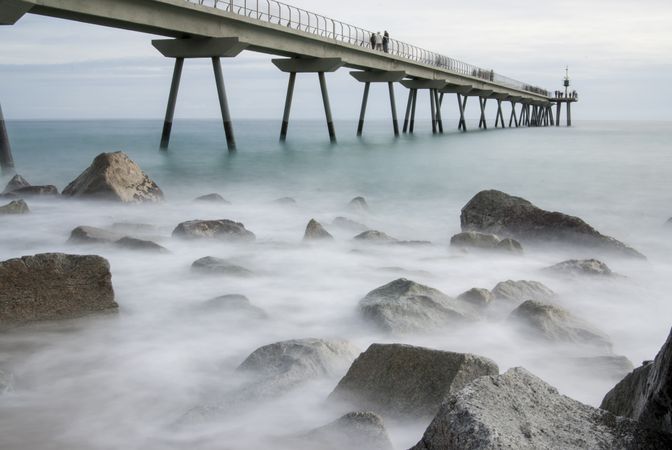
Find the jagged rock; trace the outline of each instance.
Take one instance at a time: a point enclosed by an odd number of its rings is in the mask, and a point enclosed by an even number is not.
[[[253,305],[246,296],[238,294],[229,294],[210,299],[200,306],[200,310],[208,313],[224,311],[232,313],[238,313],[261,319],[267,318],[265,311],[258,307]]]
[[[546,271],[561,275],[579,276],[583,275],[594,276],[612,276],[613,273],[605,263],[595,259],[590,259],[588,260],[568,260],[554,265],[545,269]]]
[[[471,304],[480,308],[486,307],[496,298],[489,290],[481,288],[473,288],[459,295],[457,299]]]
[[[308,224],[305,231],[304,237],[304,241],[315,240],[333,240],[333,236],[327,231],[323,227],[320,223],[313,219],[311,219]]]
[[[297,450],[332,450],[355,449],[378,450],[394,450],[390,438],[385,428],[383,420],[377,415],[371,412],[351,412],[333,422],[292,439],[290,448]]]
[[[0,215],[15,215],[28,214],[30,211],[27,204],[24,200],[15,200],[6,205],[0,207]]]
[[[470,231],[457,234],[452,237],[450,243],[451,246],[485,249],[494,249],[501,242],[500,238],[496,235],[471,231]]]
[[[369,207],[364,197],[354,197],[350,202],[348,206],[352,211],[361,212],[365,212],[369,210]]]
[[[147,176],[135,162],[122,152],[104,153],[97,156],[91,165],[77,178],[64,189],[63,194],[65,196],[117,201],[125,203],[157,202],[163,200],[163,193],[156,183]]]
[[[368,293],[359,303],[359,308],[362,316],[385,331],[399,333],[428,331],[461,323],[474,321],[477,317],[476,308],[468,303],[463,301],[454,299],[435,289],[401,278]]]
[[[334,219],[332,223],[333,226],[346,230],[354,232],[363,232],[368,230],[368,227],[365,225],[355,221],[348,219],[349,218],[339,216]]]
[[[20,175],[16,174],[8,183],[5,188],[2,194],[7,194],[12,192],[18,189],[31,186],[31,184]]]
[[[615,416],[608,412],[594,408],[562,395],[554,388],[522,368],[514,368],[502,375],[481,377],[473,381],[462,390],[451,395],[427,429],[422,439],[412,450],[444,450],[448,449],[475,450],[519,449],[524,450],[549,450],[553,449],[574,450],[648,449],[653,450],[672,448],[672,436],[646,429],[633,420]]]
[[[219,203],[220,204],[231,204],[230,202],[225,199],[219,194],[215,193],[211,193],[211,194],[204,195],[196,198],[195,201],[198,202]]]
[[[566,310],[558,306],[533,300],[528,300],[522,304],[511,313],[508,320],[516,325],[520,331],[528,335],[538,338],[540,337],[550,342],[567,342],[588,345],[611,351],[612,345],[610,338],[605,334],[590,324],[574,316]]]
[[[657,355],[654,361],[648,361],[628,375],[606,395],[600,407],[617,415],[631,418],[636,420],[646,427],[666,432],[672,434],[672,331],[667,340]]]
[[[33,321],[75,318],[96,312],[116,309],[118,306],[114,300],[114,293],[111,282],[110,266],[107,260],[98,256],[83,256],[52,253],[12,259],[0,263],[0,325],[25,323]]]
[[[374,243],[395,243],[400,241],[382,232],[374,230],[368,230],[354,237],[354,240],[360,241],[364,241]]]
[[[72,230],[69,240],[70,243],[84,244],[101,243],[114,243],[125,237],[124,235],[95,227],[84,226],[80,226]]]
[[[169,251],[164,247],[152,241],[139,239],[126,236],[114,242],[114,245],[124,249],[142,251],[156,253],[169,253]]]
[[[331,401],[351,405],[358,409],[373,411],[388,417],[417,419],[425,417],[432,417],[450,394],[461,389],[469,382],[481,376],[499,374],[499,369],[493,361],[476,355],[455,353],[397,344],[373,344],[357,358],[330,396]]]
[[[6,393],[13,391],[14,387],[14,378],[12,374],[4,371],[0,368],[0,396]]]
[[[233,264],[226,260],[219,258],[207,256],[196,261],[192,264],[192,270],[201,273],[227,275],[244,277],[253,275],[253,272],[241,266]]]
[[[296,205],[297,203],[295,199],[291,197],[285,197],[277,199],[272,203],[275,203],[279,205],[283,205],[287,206],[292,205]]]
[[[43,186],[30,186],[18,188],[9,193],[13,196],[27,197],[40,196],[59,196],[59,191],[55,186],[51,185],[47,185]]]
[[[494,190],[480,192],[470,200],[462,210],[461,217],[462,231],[477,231],[491,233],[524,241],[540,241],[547,242],[568,243],[584,247],[609,251],[626,256],[645,258],[642,254],[632,248],[613,238],[601,234],[581,219],[558,212],[551,212],[540,209],[525,199],[514,197],[502,192]]]
[[[223,219],[221,220],[196,220],[184,222],[178,225],[172,233],[173,237],[177,237],[187,239],[200,239],[204,238],[213,239],[239,241],[251,241],[257,238],[253,233],[248,231],[242,223],[235,222],[230,220]]]
[[[492,293],[496,299],[500,299],[518,303],[528,300],[537,300],[543,302],[548,302],[553,300],[557,296],[554,292],[540,282],[523,280],[515,281],[509,280],[507,281],[498,283],[492,291]]]

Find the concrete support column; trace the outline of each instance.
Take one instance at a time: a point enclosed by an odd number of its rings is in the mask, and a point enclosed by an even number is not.
[[[431,116],[432,126],[432,133],[435,134],[437,133],[436,106],[435,103],[436,100],[433,89],[429,89],[430,99]]]
[[[571,109],[571,101],[568,101],[567,104],[567,126],[570,127],[572,126]]]
[[[558,101],[557,103],[556,110],[556,118],[557,116],[556,126],[560,127],[561,115],[561,102]]]
[[[213,68],[220,106],[225,134],[226,134],[227,146],[230,152],[234,152],[236,149],[236,145],[228,102],[221,65],[220,58],[218,57],[213,57],[212,60]]]
[[[409,133],[414,133],[414,128],[416,113],[417,98],[417,94],[418,90],[416,89],[412,89],[413,93],[413,97],[411,115],[410,123],[409,128]]]
[[[358,124],[357,135],[359,137],[361,137],[363,133],[364,122],[365,118],[368,101],[370,86],[370,82],[365,82],[364,90],[359,120]]]
[[[467,98],[466,94],[463,98],[458,92],[457,98],[460,117],[458,125],[458,130],[465,132],[467,131],[466,125],[465,114],[466,105],[468,96]]]
[[[413,99],[413,89],[409,89],[408,95],[408,99],[406,109],[403,128],[403,133],[407,133],[408,131],[410,116]]]
[[[280,141],[282,142],[286,141],[291,110],[296,79],[296,72],[290,72],[289,77],[286,99],[283,116],[283,121],[281,127]]]
[[[184,58],[180,57],[175,59],[175,63],[173,75],[166,112],[160,146],[161,150],[166,150],[169,145],[173,122],[176,104],[184,62]]]
[[[394,89],[394,82],[388,82],[388,87],[390,100],[392,117],[394,134],[397,138],[399,135],[399,129],[397,113],[395,96]]]
[[[436,116],[438,131],[439,133],[443,134],[444,132],[442,120],[441,105],[442,107],[442,95],[444,94],[439,95],[438,90],[434,89],[433,91],[434,93],[436,108]]]
[[[329,136],[332,143],[336,143],[337,140],[333,121],[331,111],[328,93],[325,74],[324,72],[318,72],[318,76],[321,90],[327,124]]]
[[[479,97],[479,102],[481,110],[481,118],[479,124],[479,128],[482,128],[487,130],[487,123],[486,118],[485,111],[487,100],[487,98],[485,98]]]
[[[516,128],[518,126],[516,118],[516,113],[515,109],[516,105],[516,102],[512,101],[511,102],[511,113],[509,123],[509,128],[510,128],[515,124]]]
[[[555,122],[553,114],[553,109],[551,104],[548,108],[548,112],[550,121],[550,126],[555,126]]]
[[[13,172],[14,168],[14,162],[12,154],[8,135],[2,110],[1,105],[0,106],[0,170],[4,173],[9,173]]]

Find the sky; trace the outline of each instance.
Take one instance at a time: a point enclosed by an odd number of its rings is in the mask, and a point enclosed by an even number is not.
[[[574,120],[672,120],[672,110],[666,102],[672,97],[672,2],[668,0],[566,0],[562,3],[534,0],[471,0],[467,2],[452,0],[340,0],[336,1],[290,0],[291,4],[371,30],[389,30],[394,38],[551,90],[560,89],[565,66],[569,66],[574,89],[580,92],[580,102],[573,110]],[[13,26],[0,26],[0,102],[6,119],[61,119],[160,118],[164,115],[174,62],[162,57],[150,44],[155,36],[28,14]],[[236,58],[221,60],[233,118],[281,118],[288,76],[272,66],[269,55],[245,52]],[[187,60],[176,110],[176,118],[216,118],[220,114],[210,60]],[[333,115],[338,119],[357,119],[363,87],[349,76],[347,68],[328,76]],[[323,118],[323,112],[317,75],[303,74],[298,77],[292,117],[302,119]],[[390,115],[386,88],[380,84],[372,86],[368,118],[386,118]],[[400,86],[396,88],[399,111],[404,111],[406,91]],[[457,103],[445,109],[444,118],[457,114]],[[477,108],[475,99],[467,114],[475,118]],[[419,108],[429,108],[428,100],[421,98]]]

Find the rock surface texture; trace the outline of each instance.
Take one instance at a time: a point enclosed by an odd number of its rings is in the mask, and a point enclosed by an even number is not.
[[[364,241],[374,243],[393,243],[398,242],[398,240],[386,234],[386,233],[375,230],[369,230],[359,234],[354,237],[354,240],[360,241]]]
[[[394,450],[390,438],[385,428],[383,420],[377,415],[371,412],[351,412],[331,423],[311,431],[293,440],[291,448],[295,449],[316,450],[341,450],[345,449],[388,450]]]
[[[74,318],[101,311],[116,309],[118,306],[114,300],[114,292],[112,286],[109,262],[100,256],[84,256],[60,254],[39,254],[0,262],[0,324],[18,324],[35,321]]]
[[[320,240],[333,240],[333,237],[320,223],[313,219],[311,219],[308,224],[305,231],[303,241]]]
[[[459,300],[464,301],[481,308],[486,307],[496,298],[489,290],[481,288],[473,288],[461,294],[456,298]]]
[[[192,265],[192,270],[201,273],[226,275],[239,276],[249,276],[253,275],[253,272],[241,266],[232,263],[224,259],[212,257],[205,257],[195,261]]]
[[[43,186],[31,186],[23,187],[13,190],[10,194],[13,196],[31,197],[42,196],[59,196],[59,191],[55,186],[51,185],[47,185]]]
[[[7,194],[12,192],[18,189],[31,186],[31,184],[20,175],[16,174],[8,183],[5,188],[2,194]]]
[[[365,198],[361,197],[354,197],[350,202],[348,206],[352,211],[359,212],[364,212],[368,211],[369,207],[367,202],[366,202]]]
[[[420,419],[434,416],[443,402],[450,394],[459,390],[468,383],[481,376],[499,374],[499,369],[493,361],[476,355],[455,353],[397,344],[373,344],[357,358],[330,396],[329,401],[343,403],[356,409],[372,411],[387,417]]]
[[[103,243],[113,243],[123,238],[123,234],[118,233],[94,227],[84,226],[79,226],[71,231],[71,234],[69,240],[70,243],[84,244]]]
[[[556,296],[554,292],[543,284],[535,281],[521,280],[517,281],[510,280],[498,283],[492,291],[496,299],[506,300],[518,303],[530,300],[535,300],[545,302],[553,300]]]
[[[534,241],[550,243],[567,243],[616,253],[624,256],[644,258],[642,254],[623,243],[611,237],[603,235],[581,219],[576,217],[557,212],[550,212],[539,208],[523,198],[515,197],[496,190],[481,191],[465,205],[461,213],[461,223],[463,231],[476,231],[495,234],[500,236],[513,238],[524,241]]]
[[[117,201],[127,203],[157,202],[163,200],[163,193],[156,183],[147,176],[135,162],[122,152],[115,153],[105,153],[98,155],[87,169],[64,189],[63,194],[65,196]]]
[[[672,448],[672,436],[644,428],[633,420],[615,416],[609,412],[593,408],[562,395],[553,387],[521,368],[514,368],[502,375],[481,377],[472,382],[462,390],[450,396],[425,432],[423,438],[412,450],[444,450],[449,449],[472,450],[518,449],[531,450],[611,450],[615,449],[626,450],[644,449],[655,450]]]
[[[450,242],[451,246],[466,249],[471,248],[485,250],[496,250],[514,253],[521,253],[523,250],[522,245],[517,241],[511,238],[501,239],[496,235],[487,233],[483,233],[475,231],[467,231],[457,234],[452,237]]]
[[[197,220],[180,223],[171,234],[175,237],[186,239],[213,239],[235,241],[251,241],[255,239],[255,235],[251,231],[247,230],[243,224],[229,220],[224,219],[220,220]]]
[[[586,260],[567,260],[549,267],[544,270],[555,274],[573,276],[581,276],[585,275],[590,276],[612,276],[613,273],[609,267],[604,263],[595,259],[590,259]]]
[[[24,200],[15,200],[6,205],[0,207],[0,215],[17,215],[28,214],[30,211],[27,204]]]

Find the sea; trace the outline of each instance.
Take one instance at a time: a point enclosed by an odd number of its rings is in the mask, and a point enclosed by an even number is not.
[[[247,120],[234,123],[238,149],[229,153],[220,120],[177,120],[168,151],[159,151],[161,120],[85,120],[77,121],[9,121],[8,125],[17,171],[34,185],[53,184],[61,190],[103,152],[124,151],[162,188],[166,200],[158,204],[124,205],[49,198],[27,198],[32,214],[0,218],[0,260],[46,252],[102,255],[109,260],[119,312],[56,324],[41,324],[0,332],[0,369],[13,374],[14,389],[0,396],[0,449],[245,449],[276,448],[283,437],[304,433],[338,418],[325,400],[342,375],[311,381],[275,400],[256,400],[241,412],[223,403],[219,416],[185,426],[185,414],[204,405],[212,405],[245,382],[235,368],[256,348],[279,341],[308,338],[346,339],[363,351],[373,343],[399,343],[485,356],[497,362],[501,372],[520,365],[576,400],[596,406],[628,369],[581,348],[521,337],[503,314],[489,316],[470,326],[396,336],[378,330],[362,319],[357,304],[369,291],[403,277],[455,296],[474,287],[490,289],[505,280],[538,280],[558,294],[555,303],[610,336],[614,355],[625,357],[635,367],[654,358],[672,327],[672,225],[666,223],[672,215],[672,122],[576,122],[574,126],[477,130],[474,122],[466,134],[451,129],[434,136],[427,123],[418,123],[415,134],[394,138],[389,121],[368,121],[362,138],[355,137],[355,122],[336,121],[338,144],[330,144],[325,124],[320,120],[291,122],[287,143],[279,143],[279,121]],[[523,255],[458,251],[450,246],[450,237],[460,231],[460,210],[479,190],[495,189],[527,199],[539,207],[581,217],[599,231],[624,242],[648,256],[646,260],[625,259],[575,247],[526,247]],[[168,248],[168,254],[145,254],[103,245],[82,246],[67,242],[71,231],[81,225],[108,228],[120,223],[147,224],[144,236]],[[183,240],[170,237],[178,223],[196,219],[229,219],[242,223],[258,237],[252,244]],[[568,258],[601,258],[619,276],[608,278],[558,278],[542,269]],[[208,299],[227,294],[242,294],[267,314],[266,320],[251,321],[201,307]],[[401,240],[432,242],[419,246],[367,245],[352,240],[358,231],[333,226],[334,219],[342,216]],[[254,272],[252,277],[203,276],[191,272],[191,263],[204,256],[222,257]],[[409,448],[419,440],[429,421],[387,423],[395,448]],[[319,221],[335,238],[333,242],[303,243],[304,230],[310,218]],[[230,204],[194,202],[195,197],[220,193]],[[350,200],[364,196],[369,210],[349,208]],[[296,203],[275,202],[290,196]]]

